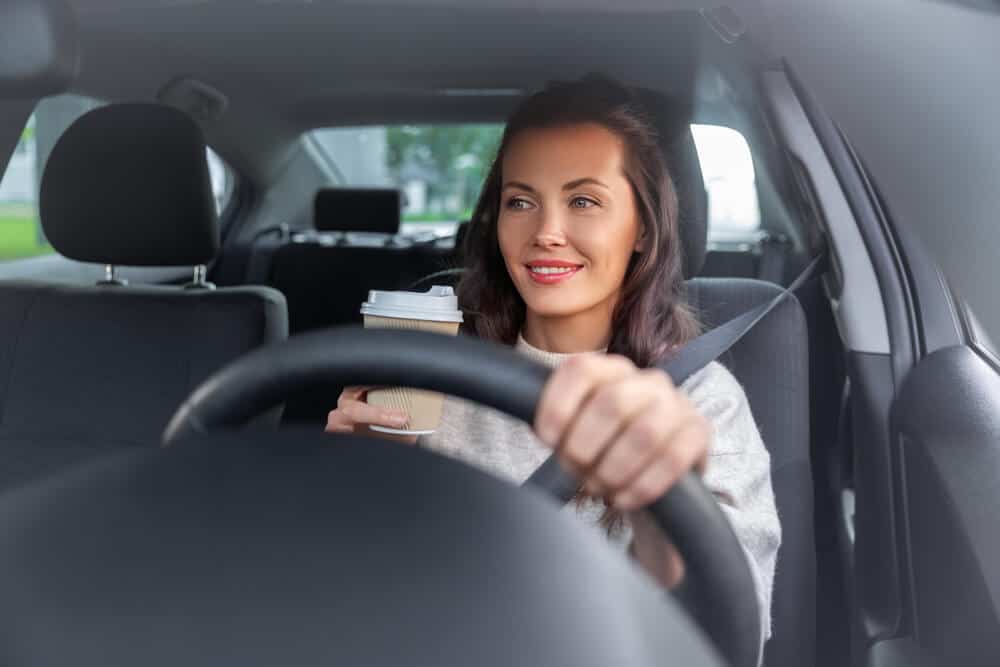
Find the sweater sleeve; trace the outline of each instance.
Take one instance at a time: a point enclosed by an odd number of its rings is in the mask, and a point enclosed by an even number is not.
[[[761,656],[764,643],[771,634],[771,596],[777,553],[781,539],[781,530],[774,499],[770,473],[770,458],[750,410],[750,406],[740,384],[721,364],[713,363],[689,379],[682,387],[700,413],[711,422],[714,431],[704,478],[705,484],[718,500],[747,556],[757,593],[761,616]]]

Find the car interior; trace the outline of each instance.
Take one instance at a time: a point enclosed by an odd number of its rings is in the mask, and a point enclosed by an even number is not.
[[[458,282],[470,207],[495,143],[451,157],[449,172],[427,157],[448,142],[495,135],[516,103],[548,82],[600,71],[632,84],[654,125],[678,193],[686,296],[705,331],[712,332],[756,309],[762,314],[717,357],[741,382],[768,451],[782,534],[763,666],[992,664],[1000,657],[1000,535],[990,518],[1000,506],[997,361],[975,334],[978,323],[914,231],[901,223],[868,162],[821,102],[775,31],[802,11],[758,1],[741,10],[703,2],[563,3],[412,1],[324,2],[12,0],[0,7],[0,41],[15,58],[0,58],[0,203],[0,526],[0,578],[7,590],[0,653],[8,664],[50,664],[76,657],[79,664],[312,664],[325,660],[389,665],[408,655],[418,664],[528,664],[755,664],[744,645],[725,637],[723,571],[740,569],[712,556],[711,518],[676,500],[674,530],[707,565],[695,602],[667,606],[634,566],[573,532],[545,501],[402,447],[328,448],[322,428],[344,385],[381,382],[450,391],[529,420],[544,376],[474,342],[359,335],[360,307],[370,290],[420,290]],[[469,562],[495,568],[485,585],[471,565],[449,580],[437,565],[457,527],[469,532]],[[566,572],[523,582],[531,554],[554,554]],[[3,246],[18,214],[31,234],[19,256]],[[426,579],[398,573],[386,553],[403,548]],[[441,190],[440,173],[468,183],[464,191]],[[374,500],[373,488],[394,489],[407,500]],[[573,575],[588,581],[586,590],[557,588]],[[337,539],[320,532],[335,506]],[[30,184],[17,194],[19,164]],[[543,590],[567,604],[539,602]]]

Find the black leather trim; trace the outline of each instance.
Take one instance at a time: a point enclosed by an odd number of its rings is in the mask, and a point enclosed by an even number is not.
[[[302,335],[282,344],[258,350],[237,360],[202,384],[178,410],[164,434],[164,444],[178,443],[196,434],[236,426],[301,389],[322,382],[341,384],[405,385],[464,398],[504,412],[531,425],[538,401],[551,370],[504,346],[465,336],[453,337],[417,331],[344,327]],[[748,563],[727,519],[700,479],[692,473],[685,476],[648,509],[685,558],[686,572],[699,596],[695,615],[710,638],[734,667],[752,667],[757,664],[760,633],[758,604]]]
[[[172,448],[121,452],[4,496],[0,505],[0,612],[5,620],[0,638],[0,662],[7,667],[44,665],[177,667],[307,665],[355,665],[369,667],[500,667],[542,665],[658,667],[666,663],[694,667],[720,667],[723,663],[706,639],[657,585],[598,535],[546,501],[470,467],[420,449],[364,438],[284,431],[279,433],[217,434]]]

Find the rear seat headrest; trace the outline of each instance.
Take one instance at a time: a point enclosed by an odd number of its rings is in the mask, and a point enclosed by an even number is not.
[[[636,89],[637,95],[659,136],[659,140],[667,161],[667,165],[676,187],[679,200],[680,235],[684,260],[684,278],[690,278],[699,274],[703,266],[707,248],[707,218],[708,212],[707,193],[694,140],[690,127],[692,114],[688,109],[660,93],[647,89]]]
[[[70,126],[54,146],[44,172],[40,190],[40,219],[47,239],[60,254],[76,260],[106,264],[140,266],[188,266],[209,263],[219,250],[219,229],[203,135],[196,122],[179,110],[148,102],[108,105],[88,112]]]
[[[399,190],[388,188],[346,188],[339,187],[320,189],[316,195],[314,205],[314,226],[318,231],[369,232],[387,234],[395,234],[399,232],[401,213],[401,196]]]

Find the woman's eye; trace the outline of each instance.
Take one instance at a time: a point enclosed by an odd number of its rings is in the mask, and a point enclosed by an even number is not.
[[[507,208],[514,210],[522,210],[526,209],[530,207],[530,202],[522,198],[515,197],[510,199],[507,204]]]
[[[589,198],[585,197],[576,197],[571,200],[570,204],[572,208],[583,209],[589,208],[593,206],[597,206],[597,202]]]

